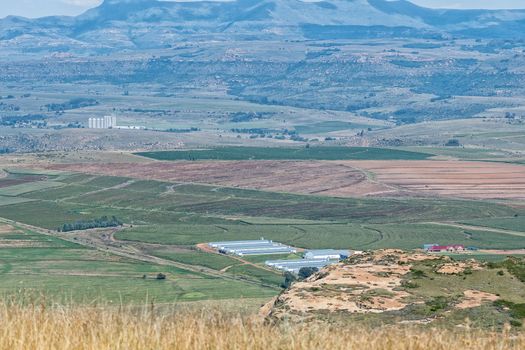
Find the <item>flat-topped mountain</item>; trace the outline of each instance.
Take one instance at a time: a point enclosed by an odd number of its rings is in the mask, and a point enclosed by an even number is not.
[[[33,20],[19,17],[8,17],[0,21],[0,45],[30,49],[30,44],[54,47],[62,51],[73,49],[136,49],[169,47],[177,42],[191,40],[285,40],[375,38],[409,37],[414,38],[433,38],[472,37],[518,39],[525,36],[525,11],[451,10],[436,10],[419,7],[406,0],[389,1],[385,0],[333,0],[310,2],[295,0],[239,0],[227,2],[206,1],[190,2],[176,2],[153,0],[106,0],[101,5],[75,17],[48,17]]]

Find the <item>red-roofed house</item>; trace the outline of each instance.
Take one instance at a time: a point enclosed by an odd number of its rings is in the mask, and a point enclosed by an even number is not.
[[[452,252],[461,252],[465,251],[465,249],[464,245],[445,245],[443,246],[439,245],[435,245],[430,247],[426,250],[429,252],[437,253]]]

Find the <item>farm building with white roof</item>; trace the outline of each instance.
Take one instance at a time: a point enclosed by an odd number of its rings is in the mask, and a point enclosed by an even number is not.
[[[351,255],[350,251],[346,250],[324,249],[320,250],[310,250],[305,253],[304,258],[307,259],[318,259],[322,260],[331,259],[343,259],[347,258]]]

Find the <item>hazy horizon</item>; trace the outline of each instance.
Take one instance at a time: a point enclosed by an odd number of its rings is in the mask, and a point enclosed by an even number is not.
[[[34,18],[55,15],[76,15],[80,14],[88,9],[96,6],[102,2],[102,0],[0,0],[1,5],[0,10],[0,18],[12,15]],[[495,9],[525,9],[525,3],[521,0],[502,0],[495,4],[493,0],[409,0],[414,3],[421,6],[436,8],[470,9],[474,8]]]

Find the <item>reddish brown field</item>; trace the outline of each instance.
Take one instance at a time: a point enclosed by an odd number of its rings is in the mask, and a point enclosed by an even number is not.
[[[491,162],[446,161],[351,161],[341,163],[352,166],[374,173],[377,181],[384,184],[396,187],[402,190],[418,194],[477,199],[514,199],[521,200],[525,199],[525,166]]]
[[[501,163],[427,160],[429,161],[214,161],[192,162],[169,162],[93,164],[57,164],[46,167],[51,169],[84,172],[89,173],[178,182],[199,183],[273,191],[349,197],[378,196],[435,196],[478,199],[502,199],[525,200],[525,166]]]
[[[363,196],[378,193],[389,193],[390,189],[386,186],[368,181],[366,174],[348,165],[331,162],[313,161],[306,162],[290,161],[204,161],[202,162],[161,162],[118,164],[64,164],[48,166],[48,168],[59,170],[76,171],[89,173],[178,182],[199,183],[273,191],[312,194],[334,195],[341,196]]]
[[[9,187],[26,183],[40,181],[44,180],[47,178],[44,176],[40,176],[28,175],[26,176],[21,176],[17,178],[7,178],[6,176],[0,177],[0,188],[7,187]]]

